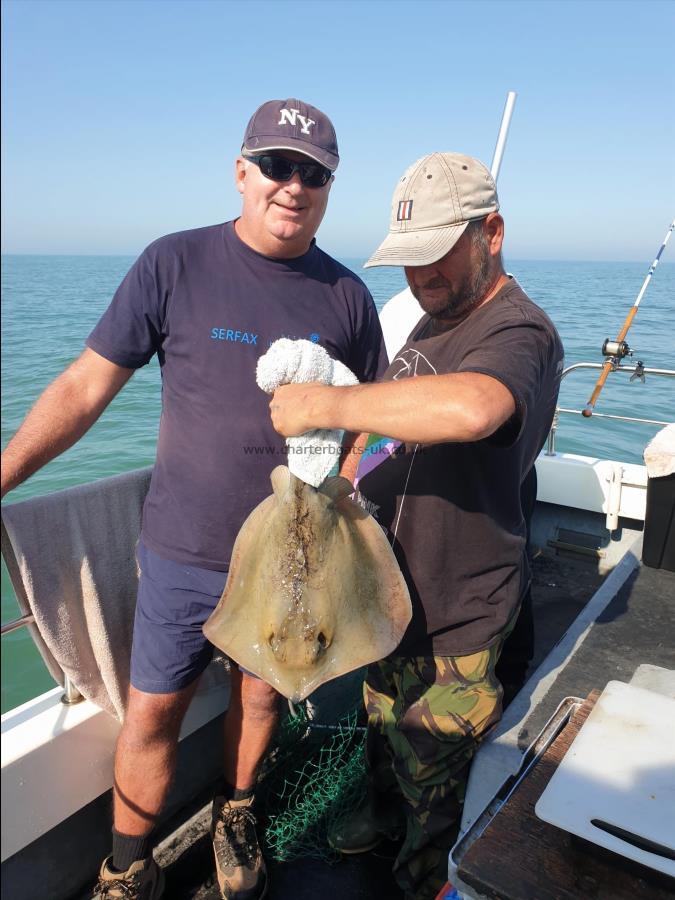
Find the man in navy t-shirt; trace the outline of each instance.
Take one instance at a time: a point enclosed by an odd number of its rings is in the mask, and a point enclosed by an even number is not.
[[[234,540],[245,517],[270,491],[269,474],[283,459],[285,442],[270,425],[266,396],[255,385],[256,360],[280,337],[303,338],[322,345],[362,381],[371,381],[386,368],[386,355],[374,302],[361,280],[318,248],[313,238],[323,218],[339,157],[334,128],[323,112],[296,99],[265,102],[251,117],[236,166],[236,183],[243,200],[241,217],[228,223],[169,235],[151,244],[136,261],[87,341],[87,349],[42,395],[3,455],[3,494],[82,437],[133,373],[157,354],[162,372],[162,412],[155,465],[144,509],[138,557],[141,572],[133,638],[129,700],[115,759],[113,852],[101,868],[97,897],[133,890],[133,897],[156,900],[163,891],[163,876],[152,857],[152,830],[171,781],[180,725],[201,674],[211,659],[213,648],[205,639],[201,628],[222,595]],[[226,718],[226,759],[222,792],[214,802],[212,831],[219,884],[224,897],[254,900],[266,891],[266,871],[256,836],[251,804],[257,769],[277,723],[277,693],[268,684],[232,666],[232,697]]]

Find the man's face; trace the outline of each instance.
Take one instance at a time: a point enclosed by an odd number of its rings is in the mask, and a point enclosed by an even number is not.
[[[299,173],[295,172],[289,181],[278,182],[264,176],[257,165],[240,157],[236,164],[237,187],[243,197],[242,216],[237,222],[237,232],[244,241],[263,254],[283,258],[290,258],[301,255],[307,250],[323,219],[333,178],[323,187],[309,187],[302,184]],[[314,162],[308,156],[291,151],[274,150],[269,153],[299,162]]]
[[[491,285],[491,258],[488,243],[481,223],[475,226],[470,225],[447,255],[429,266],[405,267],[405,274],[411,290],[425,312],[434,318],[452,321],[461,319],[484,299]]]

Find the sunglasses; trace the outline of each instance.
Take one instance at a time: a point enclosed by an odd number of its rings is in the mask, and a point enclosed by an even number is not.
[[[265,177],[278,182],[288,182],[297,171],[299,173],[302,184],[308,187],[318,188],[326,185],[332,176],[332,172],[328,168],[316,163],[299,163],[280,156],[267,154],[254,156],[245,156],[245,159],[249,160],[258,166]]]

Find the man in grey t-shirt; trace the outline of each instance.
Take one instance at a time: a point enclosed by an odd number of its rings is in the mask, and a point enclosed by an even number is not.
[[[410,589],[414,616],[400,645],[390,657],[370,667],[365,685],[371,788],[368,805],[330,835],[335,848],[352,853],[372,848],[404,811],[407,831],[393,870],[408,900],[432,900],[446,880],[447,855],[456,834],[469,764],[478,740],[500,719],[502,692],[494,670],[506,636],[512,628],[529,581],[521,487],[544,442],[554,413],[562,367],[562,346],[553,324],[504,271],[501,254],[504,229],[493,178],[481,162],[458,153],[436,153],[419,160],[405,172],[394,193],[389,234],[367,265],[404,265],[407,281],[424,314],[378,384],[343,388],[309,385],[280,387],[271,402],[272,421],[287,436],[322,427],[364,432],[356,477],[361,501],[386,531]],[[392,806],[392,786],[397,786],[399,801]]]
[[[359,278],[316,247],[314,237],[324,215],[339,156],[334,129],[325,113],[296,99],[263,103],[250,120],[236,165],[236,184],[243,200],[241,216],[235,221],[165,236],[148,247],[134,264],[92,334],[82,355],[43,393],[2,456],[2,495],[79,440],[136,370],[157,354],[162,371],[162,416],[156,463],[144,509],[138,556],[141,572],[134,628],[129,699],[115,757],[113,853],[103,862],[96,896],[159,900],[164,877],[152,857],[152,831],[171,782],[181,721],[213,651],[201,628],[222,595],[234,539],[244,518],[270,492],[269,475],[285,447],[267,416],[267,398],[255,385],[256,362],[274,339],[292,336],[315,340],[367,382],[387,366],[382,335],[372,298]],[[258,766],[276,726],[278,693],[266,683],[233,666],[231,698],[225,725],[224,783],[214,803],[212,833],[221,895],[232,900],[255,900],[267,891],[267,877],[255,830],[252,796]]]

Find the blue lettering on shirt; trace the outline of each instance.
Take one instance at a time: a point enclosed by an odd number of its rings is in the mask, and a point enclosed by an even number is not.
[[[309,340],[314,343],[319,343],[321,338],[320,334],[313,332],[308,335],[301,335],[285,333],[282,333],[275,337],[270,338],[268,341],[268,348],[277,340],[282,338],[295,341],[298,340]]]
[[[211,339],[239,343],[243,343],[257,346],[258,334],[229,329],[213,327],[210,334]]]

